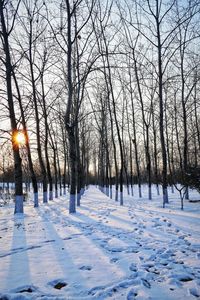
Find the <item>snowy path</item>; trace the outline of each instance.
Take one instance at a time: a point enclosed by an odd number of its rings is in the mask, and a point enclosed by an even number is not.
[[[63,197],[34,209],[32,203],[26,204],[24,217],[13,216],[13,208],[6,207],[0,208],[0,299],[69,299],[73,300],[86,299],[146,300],[195,299],[200,297],[200,215],[194,211],[176,211],[166,208],[165,210],[155,205],[153,200],[149,206],[147,202],[130,200],[125,201],[125,206],[121,207],[92,186],[82,198],[82,203],[76,215],[69,215],[67,209],[67,200]],[[3,298],[4,294],[8,298]]]

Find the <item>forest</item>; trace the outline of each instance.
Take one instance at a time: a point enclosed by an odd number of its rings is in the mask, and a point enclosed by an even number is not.
[[[200,0],[0,0],[0,300],[194,300],[200,297],[200,101]]]
[[[44,203],[69,191],[70,195],[69,213],[75,212],[85,188],[89,184],[96,184],[104,193],[112,198],[112,186],[114,186],[116,200],[123,206],[123,189],[128,188],[128,194],[133,195],[133,185],[138,184],[138,195],[142,198],[142,184],[148,184],[148,199],[152,200],[152,184],[157,185],[157,194],[163,194],[163,207],[168,201],[168,189],[178,189],[182,201],[189,198],[189,187],[199,189],[200,172],[200,117],[199,80],[200,4],[198,0],[188,1],[173,0],[169,1],[151,0],[103,0],[52,1],[32,0],[0,0],[0,77],[0,103],[1,117],[0,130],[0,168],[1,194],[10,193],[9,184],[14,181],[15,213],[23,212],[23,197],[25,189],[32,189],[34,196],[34,207],[38,206],[38,186],[42,186]]]

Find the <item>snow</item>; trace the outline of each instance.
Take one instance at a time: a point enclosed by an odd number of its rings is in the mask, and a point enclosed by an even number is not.
[[[124,207],[109,198],[92,185],[84,194],[81,199],[81,205],[76,214],[68,215],[69,194],[46,204],[41,201],[38,208],[33,208],[33,201],[25,202],[24,215],[19,214],[13,215],[13,203],[0,207],[0,299],[23,299],[67,299],[76,300],[83,299],[150,300],[195,299],[200,297],[200,202],[192,203],[185,200],[185,210],[181,211],[177,192],[173,194],[169,192],[170,203],[163,210],[161,196],[156,196],[156,188],[152,191],[153,200],[147,200],[148,188],[145,189],[144,198],[140,199],[136,194],[138,188],[134,187],[135,196],[124,195]],[[193,191],[190,199],[198,199],[199,195]]]

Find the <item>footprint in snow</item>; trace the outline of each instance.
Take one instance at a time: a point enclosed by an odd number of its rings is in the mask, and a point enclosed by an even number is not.
[[[137,221],[132,221],[133,226],[134,225],[137,225]]]
[[[113,263],[117,262],[119,259],[120,258],[115,257],[113,258],[111,258],[110,262]]]
[[[125,253],[138,253],[139,251],[137,246],[137,248],[135,247],[128,247],[125,251]]]
[[[176,280],[177,280],[181,282],[184,282],[193,281],[193,277],[189,274],[185,273],[177,273],[179,274],[175,273],[177,274],[173,274],[168,277]]]
[[[78,269],[82,270],[86,270],[88,271],[92,270],[92,267],[88,265],[84,266],[86,265],[82,266]]]
[[[131,264],[129,267],[129,270],[134,272],[138,271],[137,270],[136,264],[132,263]]]
[[[143,229],[147,227],[142,223],[139,223],[138,227],[140,228],[144,228]]]
[[[126,299],[129,300],[134,300],[135,298],[138,294],[136,290],[134,289],[132,289],[128,292],[127,297]]]
[[[49,285],[58,290],[62,289],[63,288],[68,285],[63,279],[56,279],[54,280],[49,282],[48,285]]]
[[[200,292],[195,288],[190,288],[189,291],[191,295],[195,297],[200,298]]]
[[[124,250],[124,248],[122,247],[110,247],[112,248],[107,247],[107,250],[110,252],[114,253],[119,252],[123,252]]]
[[[36,287],[33,285],[25,285],[25,286],[17,288],[18,289],[13,290],[13,292],[20,293],[32,293],[37,291],[37,287]],[[0,299],[4,299],[4,298],[2,298]],[[6,299],[8,298],[5,298],[5,300]]]
[[[142,277],[141,281],[144,286],[149,289],[151,288],[151,285],[148,280],[147,280],[143,278]]]
[[[155,262],[154,261],[150,261],[148,262],[144,262],[141,266],[144,268],[150,268],[155,266]]]
[[[54,287],[55,289],[59,290],[68,285],[66,284],[68,283],[63,282],[59,282],[55,284]]]
[[[156,221],[152,227],[161,227],[161,224],[160,223],[156,223]]]

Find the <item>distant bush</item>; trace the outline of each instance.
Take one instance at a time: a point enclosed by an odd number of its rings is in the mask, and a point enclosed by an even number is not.
[[[189,171],[185,174],[185,181],[186,183],[190,188],[195,189],[200,193],[200,167],[191,167],[187,170]]]

